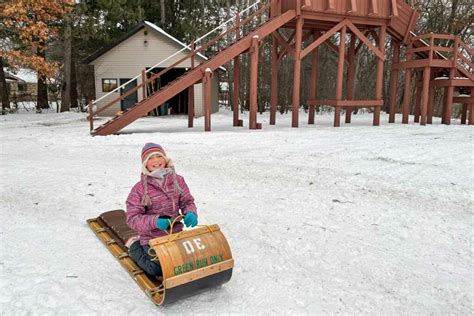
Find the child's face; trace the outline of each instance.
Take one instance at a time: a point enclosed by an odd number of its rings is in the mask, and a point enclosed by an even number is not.
[[[166,167],[166,161],[164,157],[158,154],[154,154],[156,155],[152,155],[148,160],[146,164],[146,168],[151,172],[158,169],[162,169]]]

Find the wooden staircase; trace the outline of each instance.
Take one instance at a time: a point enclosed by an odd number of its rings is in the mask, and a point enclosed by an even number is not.
[[[209,68],[212,72],[235,57],[247,51],[251,46],[252,42],[252,38],[257,37],[261,40],[269,35],[276,30],[296,17],[296,13],[293,9],[269,20],[251,32],[203,63],[164,86],[154,94],[149,96],[104,124],[90,131],[92,135],[107,135],[116,133],[137,119],[146,115],[152,110],[158,107],[182,91],[195,84],[200,82]]]
[[[462,124],[466,123],[467,112],[469,111],[469,124],[474,124],[474,62],[474,50],[461,41],[459,37],[449,34],[436,34],[430,33],[419,35],[411,33],[409,42],[407,46],[407,56],[405,61],[393,65],[391,69],[405,69],[408,74],[413,70],[418,71],[421,75],[421,80],[417,83],[416,100],[414,111],[415,122],[419,122],[423,125],[432,123],[433,111],[435,100],[435,88],[445,88],[442,115],[442,123],[449,125],[451,120],[453,102],[463,104],[462,115]],[[411,75],[405,77],[405,90],[402,108],[403,114],[403,123],[408,123],[411,79]],[[461,97],[455,95],[455,93],[461,91],[468,91]],[[393,119],[394,109],[391,109],[391,116]]]

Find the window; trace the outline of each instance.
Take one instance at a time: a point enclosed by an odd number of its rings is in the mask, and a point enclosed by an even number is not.
[[[117,88],[117,79],[112,79],[106,78],[108,79],[103,78],[105,79],[102,79],[102,91],[105,92],[109,92]]]
[[[27,84],[18,84],[18,91],[21,92],[26,92],[27,90]]]

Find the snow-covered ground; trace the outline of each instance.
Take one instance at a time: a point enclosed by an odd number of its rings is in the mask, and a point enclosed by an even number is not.
[[[259,117],[264,130],[231,127],[232,115],[226,111],[212,116],[212,133],[203,132],[203,118],[196,119],[194,129],[188,129],[186,117],[144,118],[125,129],[121,135],[91,138],[84,113],[16,114],[0,117],[0,164],[1,182],[0,205],[0,315],[54,314],[149,315],[159,312],[211,314],[234,313],[291,314],[450,314],[473,314],[473,264],[474,128],[454,121],[451,126],[441,125],[438,119],[432,126],[407,125],[386,123],[388,118],[383,114],[381,127],[371,127],[372,115],[354,115],[352,124],[333,129],[331,115],[318,116],[316,125],[308,126],[302,111],[299,129],[291,128],[290,115],[277,116],[277,126],[268,126],[268,114]],[[200,223],[219,223],[230,244],[236,264],[231,281],[223,286],[164,307],[155,307],[87,226],[86,220],[108,210],[122,208],[128,192],[140,175],[140,148],[147,140],[162,144],[191,189],[200,213]]]

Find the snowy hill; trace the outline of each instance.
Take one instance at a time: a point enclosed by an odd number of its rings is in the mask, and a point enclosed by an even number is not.
[[[195,313],[325,314],[329,313],[370,314],[469,314],[473,312],[473,266],[474,128],[456,122],[448,127],[437,121],[431,126],[389,124],[383,115],[380,128],[371,126],[372,115],[355,115],[351,125],[333,129],[331,115],[317,116],[315,126],[308,126],[301,112],[300,129],[291,128],[290,115],[277,116],[277,126],[268,126],[268,114],[258,118],[264,129],[257,131],[231,127],[232,113],[225,112],[212,115],[212,133],[203,132],[203,119],[197,119],[193,129],[188,129],[186,117],[144,118],[128,127],[119,136],[91,137],[84,114],[19,114],[0,117],[0,168],[2,188],[0,198],[0,310],[2,315],[53,314],[150,315],[158,312]],[[184,176],[196,200],[202,223],[218,223],[229,241],[236,264],[231,282],[167,307],[155,307],[87,226],[85,220],[105,211],[124,207],[126,196],[140,174],[140,148],[149,140],[161,144],[174,161],[178,173]]]

